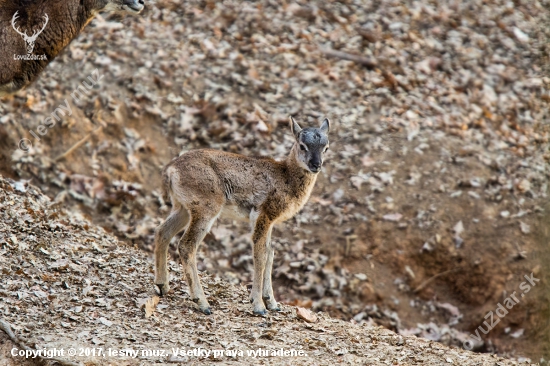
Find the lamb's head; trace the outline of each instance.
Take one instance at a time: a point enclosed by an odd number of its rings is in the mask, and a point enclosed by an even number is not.
[[[122,10],[132,14],[139,14],[144,8],[144,0],[92,0],[97,4],[93,7],[99,11],[120,11]]]
[[[322,166],[325,154],[329,147],[328,134],[330,127],[330,121],[326,117],[319,128],[314,128],[310,127],[302,129],[294,119],[290,116],[291,122],[291,129],[296,141],[295,149],[296,159],[299,165],[306,170],[314,174],[319,172]]]

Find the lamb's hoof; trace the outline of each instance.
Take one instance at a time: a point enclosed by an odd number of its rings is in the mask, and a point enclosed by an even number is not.
[[[262,316],[262,317],[267,315],[267,310],[265,309],[261,310],[254,310],[253,313],[255,316]]]
[[[169,285],[161,284],[156,284],[156,287],[157,285],[159,295],[162,296],[166,295],[170,289]]]
[[[262,297],[266,306],[269,311],[281,311],[281,309],[277,303],[277,302],[274,301],[274,299],[272,300],[271,296],[264,296]]]
[[[199,298],[193,298],[192,301],[199,305],[198,308],[199,311],[206,315],[211,315],[212,313],[212,311],[207,302],[206,305],[207,306],[201,306]]]

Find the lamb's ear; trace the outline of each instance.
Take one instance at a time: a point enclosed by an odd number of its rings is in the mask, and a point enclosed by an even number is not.
[[[323,131],[327,135],[330,129],[330,122],[328,118],[325,118],[320,127],[321,131]]]
[[[291,120],[290,126],[291,124],[291,130],[296,140],[298,140],[299,136],[299,132],[300,133],[302,129],[292,116],[290,116],[290,122]]]

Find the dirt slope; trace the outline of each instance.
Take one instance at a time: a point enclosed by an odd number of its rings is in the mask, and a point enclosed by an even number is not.
[[[517,363],[489,355],[481,355],[413,337],[404,337],[378,327],[353,324],[319,314],[318,322],[310,324],[298,319],[294,307],[283,305],[283,311],[263,318],[253,317],[247,300],[248,292],[241,286],[233,286],[217,278],[201,275],[207,294],[215,310],[212,316],[207,317],[197,313],[182,283],[174,280],[175,292],[159,302],[152,316],[146,317],[142,306],[152,295],[152,261],[142,250],[118,244],[117,239],[77,215],[53,208],[52,202],[37,189],[8,181],[0,177],[0,266],[2,273],[0,288],[0,319],[9,323],[22,342],[40,349],[92,348],[106,352],[106,357],[64,357],[65,359],[92,365],[122,364],[129,365],[175,362],[195,363],[205,361],[217,364],[330,365],[336,362],[352,365],[433,365],[450,364],[473,365],[511,365]],[[231,350],[244,351],[244,355],[215,357],[169,356],[173,349]],[[109,350],[165,350],[167,355],[141,356],[134,359],[124,356],[109,357]],[[303,351],[304,356],[247,356],[246,350]],[[19,365],[22,358],[13,358],[8,361],[13,344],[2,335],[0,349],[4,358],[3,365]],[[180,274],[178,266],[171,262],[172,278],[178,278]]]

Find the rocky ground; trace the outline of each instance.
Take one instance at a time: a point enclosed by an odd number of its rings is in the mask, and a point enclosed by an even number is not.
[[[206,146],[250,155],[284,156],[292,144],[286,121],[290,114],[308,126],[327,114],[333,122],[330,153],[311,200],[297,218],[275,230],[276,293],[285,303],[328,312],[333,316],[360,324],[379,324],[405,335],[411,334],[457,346],[484,321],[485,315],[518,287],[524,275],[535,273],[547,284],[548,235],[546,231],[549,168],[548,77],[548,5],[543,1],[341,1],[255,1],[163,1],[149,3],[143,16],[127,18],[112,16],[98,17],[46,71],[34,86],[0,103],[0,172],[17,180],[29,179],[49,196],[55,206],[81,213],[125,242],[151,252],[153,231],[170,210],[160,196],[160,167],[182,151]],[[537,287],[478,344],[476,350],[538,360],[547,353],[548,285]],[[228,221],[217,224],[201,248],[199,269],[239,287],[250,283],[252,260],[246,226]],[[59,121],[37,141],[30,133],[58,108]],[[98,78],[98,83],[84,95],[72,93],[80,86]],[[29,139],[24,152],[16,147],[21,138]],[[70,115],[62,115],[60,105],[70,109]]]
[[[64,350],[64,355],[57,355],[58,361],[41,360],[48,363],[98,365],[137,365],[169,363],[236,365],[246,363],[273,365],[329,365],[337,362],[350,365],[433,365],[450,364],[473,365],[515,365],[519,363],[490,355],[481,355],[411,336],[402,336],[385,329],[365,324],[360,325],[334,319],[324,313],[318,313],[316,322],[306,314],[307,321],[298,317],[296,307],[284,305],[280,313],[272,313],[265,317],[253,317],[246,287],[231,285],[216,276],[202,275],[203,285],[215,312],[210,317],[199,313],[182,285],[176,285],[173,293],[159,300],[153,289],[152,259],[143,251],[126,245],[77,214],[60,209],[36,188],[0,178],[0,266],[3,272],[0,287],[0,329],[11,331],[11,338],[0,331],[0,365],[34,364],[32,360],[11,356],[12,349]],[[180,274],[179,266],[172,262],[170,271]],[[153,355],[141,353],[149,350],[165,351]],[[270,354],[281,350],[289,352],[286,356]],[[128,356],[128,350],[137,351],[137,357]],[[77,350],[76,356],[67,356],[71,349]],[[180,353],[197,350],[195,355]],[[258,352],[248,355],[247,350]],[[269,351],[269,356],[259,351]]]

